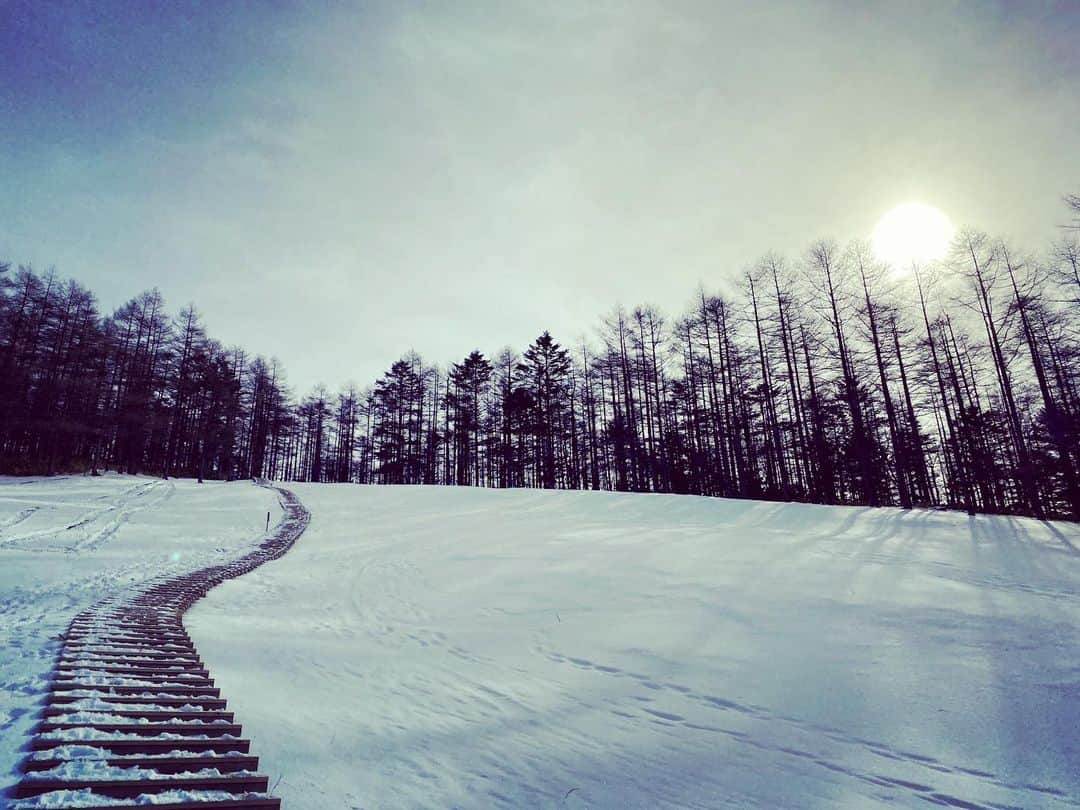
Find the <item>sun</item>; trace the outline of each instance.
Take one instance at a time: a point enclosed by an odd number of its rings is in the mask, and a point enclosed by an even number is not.
[[[908,269],[913,263],[921,264],[938,260],[944,256],[955,233],[955,228],[947,216],[940,209],[918,202],[909,202],[895,207],[882,216],[875,227],[872,236],[873,251],[879,259],[899,271]]]

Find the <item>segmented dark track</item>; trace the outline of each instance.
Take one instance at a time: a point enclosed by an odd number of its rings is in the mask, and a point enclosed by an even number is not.
[[[253,551],[229,563],[211,566],[185,575],[159,580],[124,598],[106,600],[75,617],[64,635],[42,717],[29,746],[32,752],[22,765],[24,777],[8,794],[13,800],[25,799],[56,791],[89,791],[101,803],[94,810],[114,810],[132,805],[107,803],[109,799],[129,800],[144,794],[161,794],[174,791],[214,791],[223,794],[220,800],[177,800],[153,806],[184,810],[278,810],[281,800],[267,796],[268,778],[257,773],[258,758],[250,755],[250,741],[244,738],[182,624],[182,616],[191,605],[219,583],[240,576],[286,553],[305,529],[311,516],[292,492],[272,486],[278,492],[285,515],[268,538]],[[42,778],[44,771],[63,766],[80,768],[108,766],[125,769],[108,780],[65,774],[60,778]]]

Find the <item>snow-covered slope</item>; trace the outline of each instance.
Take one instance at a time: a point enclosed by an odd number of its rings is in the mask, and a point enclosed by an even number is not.
[[[0,477],[0,790],[19,778],[12,770],[25,754],[19,750],[27,741],[57,650],[54,637],[66,628],[72,617],[101,598],[169,571],[187,571],[233,555],[263,535],[268,510],[276,523],[281,513],[275,494],[246,482],[197,484],[192,481],[169,481],[133,476],[108,475],[103,477],[25,478]]]
[[[1080,807],[1080,530],[1077,526],[947,513],[787,505],[651,495],[303,485],[294,488],[315,516],[307,533],[287,557],[216,589],[188,615],[193,637],[262,754],[262,765],[290,810],[325,808],[686,807]]]

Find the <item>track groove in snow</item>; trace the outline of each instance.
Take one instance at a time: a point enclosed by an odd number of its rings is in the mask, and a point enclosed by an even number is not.
[[[235,559],[180,575],[166,576],[101,602],[75,617],[63,636],[45,709],[30,747],[33,753],[23,762],[24,779],[8,791],[17,808],[112,807],[149,804],[174,808],[277,810],[281,800],[267,796],[268,778],[256,773],[258,759],[245,754],[250,746],[219,695],[181,621],[187,609],[217,584],[242,575],[286,553],[307,526],[310,515],[293,493],[262,483],[278,492],[285,516],[257,549]],[[106,508],[88,511],[62,529],[44,530],[12,540],[41,539],[93,525],[69,550],[85,553],[109,538],[135,512],[149,505],[147,494],[162,492],[157,501],[168,498],[173,490],[152,482],[133,487]]]
[[[59,545],[37,545],[30,550],[38,552],[77,552],[92,551],[109,539],[138,512],[160,504],[170,498],[176,489],[170,481],[155,480],[134,485],[104,505],[92,504],[73,520],[61,526],[5,536],[11,528],[26,521],[42,507],[33,506],[19,512],[4,525],[0,525],[0,548],[24,545],[75,533],[75,541]]]

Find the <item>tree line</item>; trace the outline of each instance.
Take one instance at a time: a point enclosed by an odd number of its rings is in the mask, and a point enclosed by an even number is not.
[[[169,317],[158,291],[146,292],[104,316],[90,291],[53,273],[0,265],[0,472],[20,474],[107,469],[203,479],[265,476],[283,480],[619,490],[864,505],[937,506],[980,512],[1080,518],[1080,195],[1065,199],[1074,221],[1042,256],[1023,255],[1003,241],[970,230],[959,234],[947,259],[929,267],[887,269],[863,243],[818,242],[795,260],[767,254],[722,295],[699,290],[683,314],[669,318],[652,306],[613,309],[589,338],[563,345],[545,331],[520,352],[504,348],[489,357],[477,349],[444,368],[408,352],[370,386],[292,396],[280,364],[211,339],[193,306]]]

